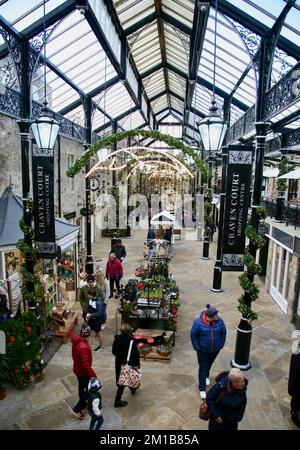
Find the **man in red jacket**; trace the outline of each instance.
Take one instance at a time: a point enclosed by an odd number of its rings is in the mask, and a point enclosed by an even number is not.
[[[110,297],[113,297],[114,286],[114,282],[116,283],[117,293],[115,297],[115,299],[119,297],[121,293],[120,286],[120,281],[123,276],[123,267],[121,261],[117,258],[115,253],[111,253],[107,262],[106,267],[106,276],[110,283]]]
[[[88,389],[88,384],[91,377],[98,377],[92,368],[92,354],[91,349],[89,343],[87,339],[91,334],[91,329],[87,324],[83,324],[80,330],[79,335],[74,335],[72,338],[72,349],[73,367],[73,371],[77,377],[78,381],[78,388],[79,400],[72,410],[73,414],[80,419],[83,419],[84,417],[83,409],[85,409],[86,405]]]

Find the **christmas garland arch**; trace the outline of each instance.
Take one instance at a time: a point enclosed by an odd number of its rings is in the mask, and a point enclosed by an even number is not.
[[[74,177],[83,168],[84,168],[92,156],[95,155],[98,150],[109,147],[114,144],[127,138],[134,138],[141,135],[144,138],[152,138],[164,142],[170,146],[180,150],[185,154],[191,157],[203,175],[207,178],[211,177],[210,171],[205,163],[198,155],[194,149],[186,145],[180,140],[168,135],[160,133],[159,131],[155,130],[134,129],[134,130],[123,131],[101,139],[90,146],[90,147],[67,171],[67,176]]]

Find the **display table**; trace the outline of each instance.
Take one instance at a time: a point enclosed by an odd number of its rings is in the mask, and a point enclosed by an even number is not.
[[[143,336],[143,339],[153,338],[154,342],[156,338],[161,338],[164,332],[164,343],[169,349],[170,353],[165,356],[158,353],[159,346],[152,345],[151,349],[148,353],[144,354],[140,351],[140,356],[145,360],[150,360],[169,361],[171,360],[172,348],[175,344],[175,333],[172,331],[159,330],[147,329],[143,329],[139,328],[133,333],[133,337],[139,336]]]
[[[57,338],[62,339],[63,343],[67,343],[68,339],[74,332],[74,327],[78,322],[78,313],[66,309],[66,305],[67,306],[65,302],[59,302],[51,309],[50,314],[52,321],[51,329],[52,333],[52,336]]]

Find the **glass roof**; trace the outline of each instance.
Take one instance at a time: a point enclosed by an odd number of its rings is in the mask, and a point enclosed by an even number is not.
[[[45,81],[43,66],[39,65],[33,77],[32,86],[33,99],[43,102],[45,82],[49,107],[83,127],[85,121],[80,95],[90,95],[94,104],[93,129],[103,133],[111,132],[111,120],[117,120],[120,129],[149,126],[148,117],[154,116],[158,120],[174,121],[176,117],[182,124],[185,107],[189,107],[188,122],[185,126],[185,133],[192,138],[198,139],[198,135],[193,128],[200,119],[208,114],[214,86],[218,107],[222,110],[225,99],[232,96],[230,126],[249,108],[255,104],[257,91],[255,70],[251,59],[259,48],[262,32],[272,27],[288,2],[287,0],[227,0],[222,2],[217,14],[216,56],[214,64],[215,34],[215,9],[210,5],[206,30],[203,30],[204,37],[203,46],[199,51],[200,61],[195,73],[190,73],[190,43],[194,42],[193,29],[196,0],[110,0],[115,10],[108,9],[105,0],[88,0],[87,5],[92,15],[81,14],[74,4],[67,0],[8,0],[0,2],[0,26],[1,17],[25,38],[30,39],[31,50],[35,51],[37,42],[43,37],[43,5],[45,1],[48,35],[46,50],[47,65]],[[287,40],[278,42],[273,62],[271,83],[275,85],[297,62],[297,49],[300,44],[300,0],[298,0],[287,15],[280,34]],[[8,87],[18,88],[17,76],[0,31],[0,82]],[[298,106],[296,102],[270,119],[275,123],[293,114]],[[189,79],[194,79],[196,74],[198,83],[191,92],[187,105],[186,96]],[[127,42],[126,54],[120,57],[124,38]],[[286,127],[297,128],[299,124],[297,118]],[[226,15],[226,4],[232,6]]]

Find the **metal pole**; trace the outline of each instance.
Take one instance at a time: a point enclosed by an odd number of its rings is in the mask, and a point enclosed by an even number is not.
[[[86,212],[86,250],[87,254],[86,259],[86,265],[85,269],[88,274],[93,274],[93,259],[92,254],[91,231],[91,227],[90,204],[90,181],[88,177],[85,180],[86,198],[85,196]],[[86,137],[86,149],[90,146],[91,142],[92,124],[91,125],[92,109],[92,104],[91,99],[92,98],[88,97],[84,99],[83,98],[83,102],[85,113]],[[88,161],[86,165],[86,174],[90,169],[90,162]]]
[[[210,291],[217,292],[221,292],[224,290],[221,288],[222,282],[222,268],[223,246],[223,231],[224,221],[225,199],[226,178],[227,158],[227,148],[223,146],[222,151],[222,181],[220,197],[220,204],[219,219],[218,234],[217,251],[216,260],[214,268],[213,281],[213,285]]]

